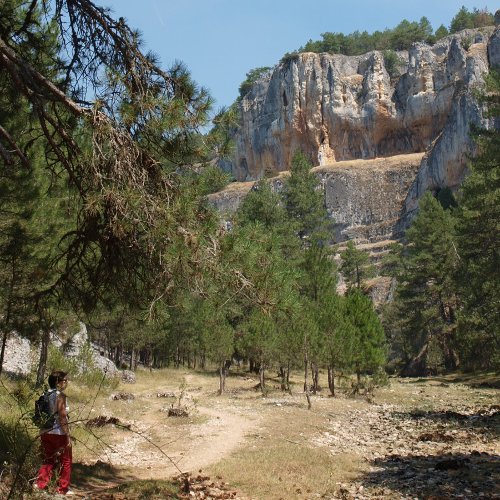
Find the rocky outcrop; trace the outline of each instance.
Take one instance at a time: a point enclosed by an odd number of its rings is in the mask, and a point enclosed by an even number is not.
[[[319,178],[324,190],[326,207],[335,224],[335,241],[340,242],[351,239],[361,242],[370,242],[386,240],[400,237],[400,219],[405,198],[409,188],[414,180],[422,158],[422,152],[408,155],[400,155],[387,158],[379,158],[371,160],[359,160],[343,161],[312,169]]]
[[[235,212],[242,201],[254,184],[253,182],[233,182],[221,191],[207,196],[208,200],[216,207],[220,213],[224,214],[226,213],[231,214]]]
[[[78,369],[82,372],[89,370],[98,370],[110,377],[114,377],[118,375],[119,371],[113,361],[101,354],[98,347],[89,342],[86,325],[80,321],[78,332],[72,335],[64,342],[54,333],[51,334],[51,341],[52,345],[61,351],[67,358],[78,360]],[[12,332],[7,339],[3,369],[8,374],[26,376],[36,368],[40,354],[40,347],[32,344],[29,339],[23,337],[14,332]]]
[[[447,186],[456,191],[466,174],[468,157],[475,152],[470,135],[471,126],[492,127],[491,123],[484,117],[474,91],[483,85],[485,75],[491,67],[500,67],[500,28],[490,27],[476,30],[467,30],[443,39],[433,46],[415,43],[408,52],[397,52],[399,63],[388,68],[383,53],[375,51],[360,56],[302,53],[283,61],[272,71],[256,82],[240,103],[241,123],[235,137],[236,148],[233,160],[224,165],[239,181],[259,179],[270,172],[279,173],[288,169],[294,152],[299,149],[306,153],[314,165],[326,168],[329,179],[325,184],[327,203],[334,204],[339,199],[338,207],[332,206],[331,211],[338,223],[346,225],[340,229],[340,239],[354,237],[372,241],[401,234],[416,210],[420,196],[427,190],[437,191]],[[342,161],[397,157],[414,153],[421,153],[421,162],[410,182],[407,169],[400,175],[374,171],[371,181],[361,165],[371,168],[369,163],[360,163],[360,171],[355,167],[344,169]],[[244,195],[242,185],[224,195],[226,208],[232,211]],[[381,203],[377,210],[387,216],[380,231],[376,228],[379,218],[371,209]],[[400,211],[394,224],[394,206],[389,207],[391,196],[396,196],[395,203]],[[371,182],[374,194],[368,195],[362,182]],[[391,174],[397,185],[392,189],[387,186]],[[403,185],[407,192],[401,193]]]
[[[7,373],[26,376],[30,373],[33,359],[31,349],[31,345],[29,340],[20,336],[16,333],[12,332],[7,339],[3,364],[2,369]]]
[[[367,160],[358,160],[340,161],[312,169],[318,177],[325,196],[325,203],[330,217],[334,220],[335,240],[337,242],[353,239],[359,243],[381,241],[401,237],[401,218],[407,193],[415,178],[423,157],[422,152],[413,154]],[[236,210],[239,204],[253,186],[254,182],[234,183],[221,192],[210,195],[209,199],[221,213],[230,214]],[[270,180],[276,190],[281,189],[284,177],[289,173],[285,172]]]
[[[62,349],[66,356],[74,358],[80,358],[80,363],[79,368],[82,373],[88,370],[97,369],[109,377],[117,376],[119,371],[113,361],[101,354],[99,347],[89,342],[86,325],[80,321],[79,326],[79,331],[69,338],[67,342],[63,344]],[[87,350],[89,356],[81,356]]]

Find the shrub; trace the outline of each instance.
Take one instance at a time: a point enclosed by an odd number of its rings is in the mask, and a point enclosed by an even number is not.
[[[106,377],[104,373],[97,368],[94,363],[92,349],[90,345],[86,344],[81,349],[77,357],[67,357],[61,350],[54,346],[50,346],[47,365],[50,371],[56,369],[64,371],[68,373],[71,380],[76,381],[90,388],[104,387],[109,388],[114,388],[120,382],[114,378]]]
[[[379,367],[373,375],[372,378],[372,384],[376,387],[386,387],[390,385],[389,377],[385,370],[381,367]]]
[[[259,67],[251,70],[246,74],[246,78],[240,85],[239,89],[239,93],[240,97],[245,96],[250,90],[253,84],[261,77],[272,69],[269,67]]]
[[[0,491],[0,495],[6,494],[5,488],[20,494],[30,486],[29,480],[34,477],[39,464],[38,447],[38,430],[31,421],[32,410],[34,406],[35,393],[28,380],[15,381],[10,388],[3,384],[0,389],[0,475],[3,479],[2,484],[4,489]]]
[[[401,61],[397,54],[394,50],[384,50],[383,53],[384,63],[387,71],[390,77],[393,78],[399,77],[401,73],[400,69]]]

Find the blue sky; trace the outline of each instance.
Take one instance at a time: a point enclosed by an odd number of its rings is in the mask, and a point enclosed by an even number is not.
[[[448,27],[451,20],[463,4],[468,8],[486,8],[493,12],[499,7],[491,1],[443,0],[167,0],[95,0],[98,5],[112,8],[117,17],[125,17],[131,27],[139,29],[143,35],[146,49],[154,52],[160,57],[163,66],[167,67],[178,59],[184,62],[199,85],[207,88],[216,101],[215,108],[230,105],[237,96],[239,86],[250,69],[262,66],[274,66],[286,52],[291,52],[306,43],[309,39],[318,40],[323,32],[341,32],[347,34],[357,30],[371,32],[395,27],[401,20],[417,21],[423,16],[427,17],[435,30],[442,24]]]

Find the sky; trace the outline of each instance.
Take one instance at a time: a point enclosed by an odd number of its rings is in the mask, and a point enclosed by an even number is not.
[[[163,67],[167,68],[176,61],[183,61],[197,84],[208,89],[215,101],[214,111],[233,103],[238,94],[238,87],[244,80],[248,71],[257,67],[276,65],[284,54],[302,47],[309,39],[320,40],[323,32],[339,32],[347,34],[357,30],[371,32],[395,27],[401,20],[419,21],[422,16],[427,16],[434,30],[442,24],[448,27],[452,19],[463,5],[471,11],[474,7],[495,12],[499,6],[487,0],[265,0],[94,0],[97,5],[111,8],[116,17],[124,17],[131,28],[140,29],[144,38],[144,49],[158,54]]]

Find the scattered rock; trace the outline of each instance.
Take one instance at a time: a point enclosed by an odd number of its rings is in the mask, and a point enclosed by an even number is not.
[[[419,441],[424,441],[445,442],[452,442],[455,440],[452,436],[439,432],[431,432],[429,433],[424,433],[420,435],[417,439]]]
[[[121,392],[113,394],[110,397],[111,400],[134,400],[135,398],[134,394],[130,393]]]
[[[134,372],[130,370],[124,370],[122,371],[121,372],[121,378],[122,382],[131,384],[135,384],[136,382],[136,377],[135,372]]]
[[[175,393],[171,392],[160,392],[158,393],[157,394],[157,398],[174,398],[176,397]]]
[[[110,417],[101,415],[99,416],[87,421],[85,424],[86,427],[102,427],[106,425],[118,425],[124,428],[130,429],[130,424],[125,425],[121,423],[119,419],[115,417]]]
[[[188,412],[184,409],[180,408],[169,408],[168,411],[168,416],[171,417],[187,417],[189,416]]]
[[[218,479],[214,481],[208,476],[199,474],[197,475],[192,475],[188,473],[184,473],[173,479],[179,484],[183,495],[181,498],[223,500],[228,499],[239,500],[236,491],[233,491],[228,488],[226,483]]]

